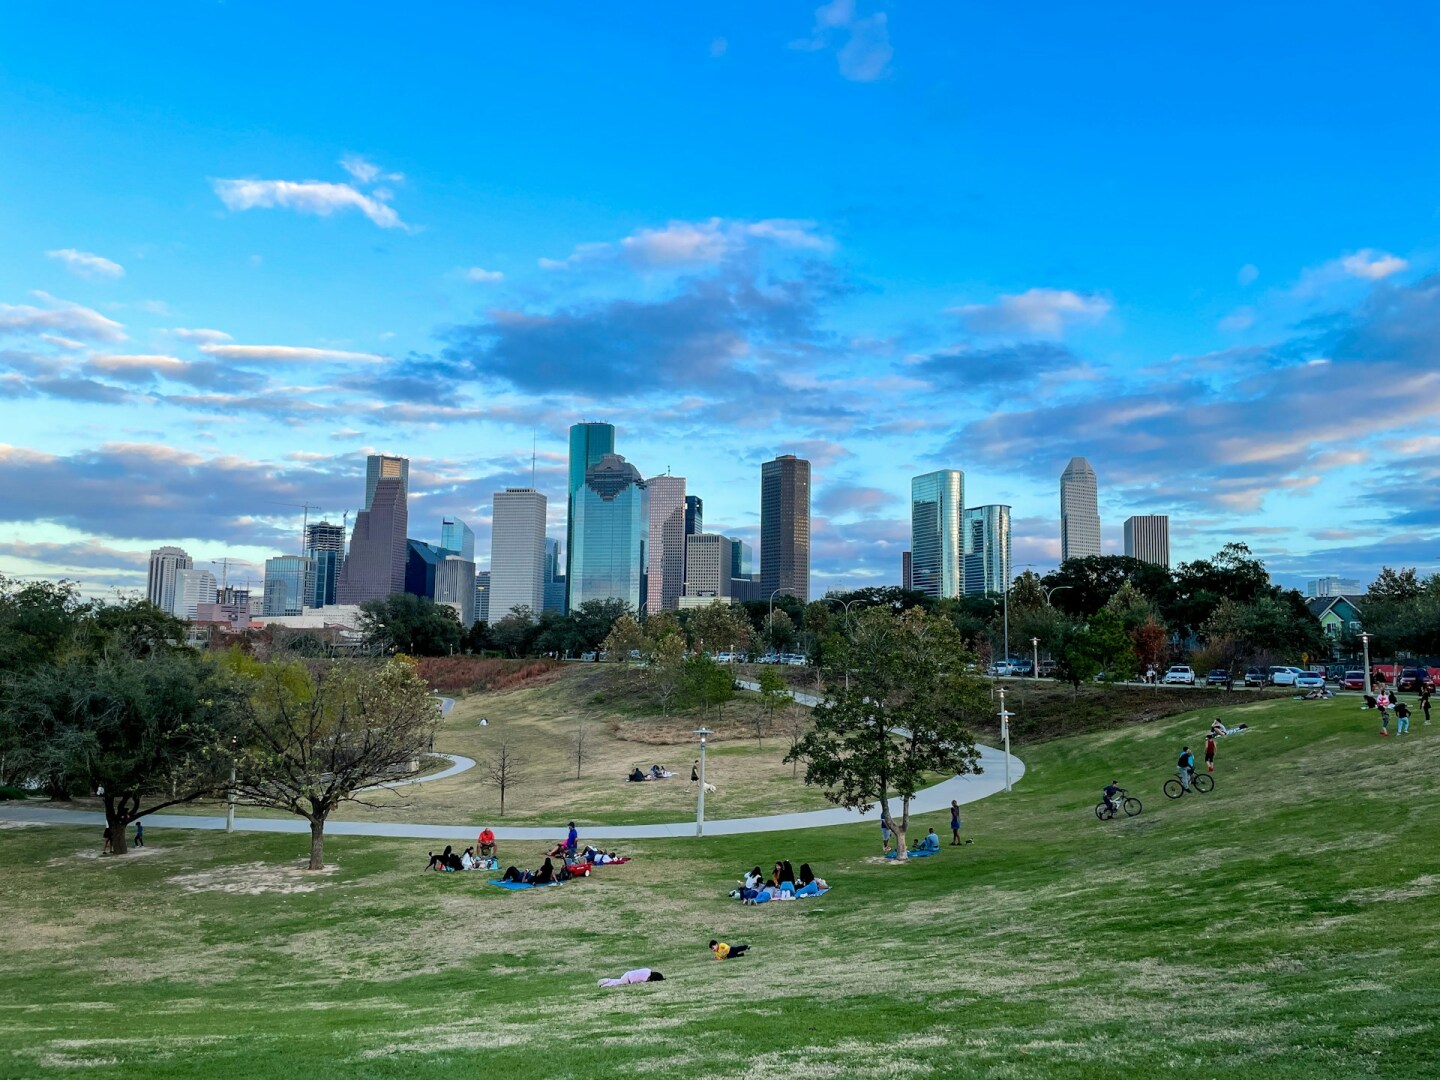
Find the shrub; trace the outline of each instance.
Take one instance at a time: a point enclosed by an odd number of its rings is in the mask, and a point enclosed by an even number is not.
[[[548,659],[522,660],[494,659],[472,656],[417,658],[416,663],[421,676],[434,691],[453,692],[480,690],[504,690],[522,686],[540,679],[561,667],[560,661]]]
[[[16,786],[8,785],[0,785],[0,801],[13,800],[24,800],[28,798],[30,793],[23,789]]]

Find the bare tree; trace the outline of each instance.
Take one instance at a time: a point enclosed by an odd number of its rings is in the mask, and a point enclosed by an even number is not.
[[[578,726],[572,738],[572,746],[576,768],[576,780],[580,779],[583,764],[591,758],[591,751],[587,738],[587,730],[585,725],[582,721]]]
[[[504,818],[506,793],[521,780],[520,769],[523,763],[521,759],[508,750],[508,744],[503,740],[494,754],[485,764],[484,782],[498,789],[500,800],[499,816]]]
[[[811,728],[803,708],[793,703],[786,709],[783,729],[789,743],[787,759],[792,761],[792,778],[797,777],[799,759],[797,751]]]
[[[252,677],[247,731],[236,753],[234,791],[238,802],[287,810],[310,821],[311,841],[309,870],[323,869],[324,825],[335,808],[346,801],[375,806],[359,796],[382,782],[408,779],[418,773],[420,756],[432,739],[440,715],[434,698],[412,662],[399,658],[380,662],[322,661],[310,666],[298,662],[261,664],[243,657],[233,662],[239,674]]]

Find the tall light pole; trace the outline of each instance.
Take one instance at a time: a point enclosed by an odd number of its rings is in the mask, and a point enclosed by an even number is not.
[[[1363,664],[1364,670],[1364,693],[1369,696],[1372,693],[1371,672],[1369,653],[1369,636],[1368,632],[1362,632],[1361,636],[1364,660]]]
[[[1032,636],[1032,678],[1038,679],[1038,637]]]
[[[1004,583],[1003,600],[1004,644],[1005,659],[1006,663],[1010,663],[1009,645],[1008,602],[1008,593],[1009,581],[1008,574]]]
[[[846,624],[847,632],[849,627],[849,607],[861,599],[857,597],[849,601],[842,601],[832,598],[834,602],[841,604]],[[845,689],[849,690],[849,673],[847,664],[844,674],[845,680]]]
[[[232,736],[232,761],[229,778],[228,801],[226,821],[226,833],[233,833],[234,827],[236,800],[235,784],[236,780],[236,769],[234,761],[234,754],[237,740]]]
[[[998,690],[998,694],[1000,701],[1000,709],[999,713],[1004,750],[1004,783],[1006,792],[1011,791],[1010,772],[1010,748],[1008,722],[1011,715],[1005,708],[1005,690],[1002,685]]]
[[[1043,591],[1045,591],[1045,601],[1047,606],[1051,606],[1050,598],[1054,592],[1066,589],[1072,589],[1073,587],[1066,585],[1059,585]]]
[[[703,727],[691,733],[699,736],[700,740],[699,769],[698,776],[697,799],[696,836],[703,836],[706,757],[707,737],[715,732]]]

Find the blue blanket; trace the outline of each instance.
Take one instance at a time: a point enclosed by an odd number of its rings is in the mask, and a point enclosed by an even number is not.
[[[563,882],[552,882],[542,885],[538,885],[531,883],[497,880],[490,880],[489,884],[494,885],[509,890],[523,890],[544,887],[560,886]]]
[[[830,891],[828,887],[813,893],[794,893],[794,899],[804,899],[813,896],[822,896]],[[766,894],[760,897],[756,897],[756,904],[771,902],[773,898]]]
[[[939,854],[939,850],[912,850],[908,851],[908,858],[921,858]],[[898,857],[898,852],[892,851],[884,856],[888,859],[894,859]]]

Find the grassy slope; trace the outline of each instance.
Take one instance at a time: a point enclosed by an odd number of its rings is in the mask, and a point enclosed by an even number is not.
[[[870,828],[645,844],[637,862],[560,889],[513,895],[483,886],[478,875],[422,875],[419,849],[385,841],[331,839],[339,869],[319,880],[286,870],[302,852],[295,838],[155,835],[152,853],[124,859],[76,858],[99,844],[87,829],[0,829],[0,1076],[70,1066],[91,1076],[414,1076],[445,1070],[518,1068],[552,1077],[651,1071],[670,1076],[1154,1076],[1433,1076],[1440,1009],[1440,862],[1433,840],[1440,727],[1382,741],[1351,699],[1323,703],[1255,702],[1226,711],[1255,730],[1221,744],[1216,793],[1168,804],[1158,793],[1179,745],[1205,726],[1195,715],[1032,747],[1022,787],[968,809],[964,830],[976,843],[906,867],[878,863]],[[809,861],[837,887],[823,899],[745,909],[722,897],[737,871],[779,857]],[[1111,774],[1146,801],[1142,817],[1101,825],[1090,810]],[[593,980],[644,963],[666,971],[667,983],[601,992]],[[704,949],[711,934],[754,944],[754,957],[721,966]]]

